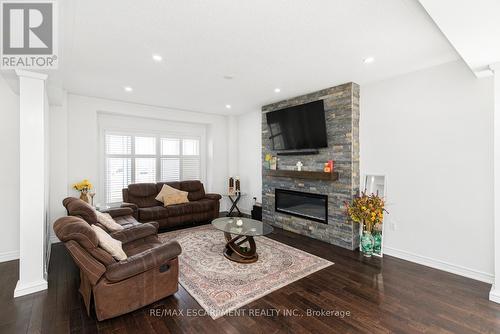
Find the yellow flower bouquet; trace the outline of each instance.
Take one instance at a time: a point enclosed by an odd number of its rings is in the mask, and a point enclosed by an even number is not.
[[[363,224],[363,230],[370,232],[372,232],[373,227],[378,224],[382,225],[384,214],[384,212],[388,212],[384,209],[385,203],[382,198],[375,194],[368,195],[363,191],[360,196],[355,197],[351,203],[345,202],[347,216],[353,221]]]
[[[91,184],[89,181],[90,180],[85,179],[79,183],[73,184],[73,188],[78,191],[83,192],[87,192],[93,188],[92,182]]]
[[[85,179],[83,181],[73,184],[72,188],[80,192],[80,199],[88,203],[93,205],[93,197],[95,193],[90,194],[92,199],[92,201],[89,197],[89,192],[93,187],[92,183],[89,180]]]

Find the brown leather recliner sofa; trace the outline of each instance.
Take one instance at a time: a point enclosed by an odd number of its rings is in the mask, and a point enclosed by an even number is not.
[[[81,218],[91,225],[94,224],[109,232],[106,227],[99,223],[97,218],[96,211],[91,205],[80,199],[73,197],[68,197],[63,200],[63,205],[66,209],[69,216],[73,216]],[[126,229],[142,224],[134,218],[134,209],[127,207],[120,207],[118,208],[111,208],[106,211],[115,221]],[[158,223],[153,221],[148,222],[153,225],[158,230]]]
[[[57,236],[66,246],[75,262],[80,269],[80,290],[89,315],[91,302],[93,299],[98,320],[104,320],[127,313],[164,298],[176,292],[178,288],[178,256],[181,252],[181,248],[176,241],[163,244],[158,240],[156,227],[148,223],[135,225],[114,233],[113,238],[120,240],[124,251],[128,256],[127,260],[118,261],[99,246],[97,236],[88,223],[79,217],[69,216],[57,220],[54,224],[54,230]]]
[[[183,181],[177,182],[143,183],[130,185],[122,191],[124,203],[122,207],[130,208],[134,210],[135,217],[141,222],[146,222],[155,221],[159,223],[160,228],[180,226],[192,223],[209,221],[219,216],[220,201],[221,197],[219,194],[206,194],[203,185],[200,181]],[[180,190],[188,192],[189,203],[171,205],[164,207],[163,203],[156,200],[155,198],[165,184]]]

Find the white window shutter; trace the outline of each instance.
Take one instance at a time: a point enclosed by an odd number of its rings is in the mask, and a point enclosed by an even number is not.
[[[182,164],[182,179],[185,180],[200,180],[200,159],[197,155],[192,157],[183,157]]]
[[[106,202],[111,203],[122,202],[122,189],[127,187],[131,183],[132,169],[132,162],[130,158],[106,158],[105,184],[106,194]]]
[[[161,138],[161,155],[166,156],[178,156],[180,153],[180,139],[170,138]]]
[[[135,138],[134,136],[135,148],[135,154],[138,155],[155,155],[156,153],[156,138],[154,137],[150,137],[136,136]]]
[[[135,158],[135,183],[152,183],[156,182],[156,158]]]
[[[193,138],[182,138],[138,135],[128,134],[105,134],[105,170],[104,174],[105,180],[105,193],[106,203],[116,203],[122,201],[122,189],[133,183],[153,183],[158,181],[169,182],[187,180],[200,180],[201,174],[200,140]]]
[[[161,181],[166,182],[180,181],[181,176],[180,163],[180,158],[177,158],[174,157],[170,158],[162,158],[161,161],[161,174],[160,172]]]
[[[105,138],[106,143],[105,146],[106,154],[127,155],[131,154],[132,142],[132,137],[128,135],[113,135],[107,134]]]

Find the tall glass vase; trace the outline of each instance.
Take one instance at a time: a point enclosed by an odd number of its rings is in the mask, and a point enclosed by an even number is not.
[[[377,231],[378,232],[374,232],[373,236],[374,240],[374,245],[373,252],[378,255],[382,254],[381,253],[382,237],[382,236],[381,232]]]
[[[375,244],[374,239],[370,231],[363,231],[363,234],[360,241],[361,245],[360,247],[362,254],[366,257],[371,257],[373,253],[374,245]]]

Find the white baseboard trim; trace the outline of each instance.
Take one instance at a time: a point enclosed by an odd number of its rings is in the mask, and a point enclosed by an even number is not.
[[[46,280],[41,279],[41,280],[29,283],[22,283],[19,281],[17,282],[16,287],[14,291],[14,298],[37,292],[48,289],[48,284]]]
[[[500,304],[500,290],[495,288],[495,286],[493,285],[490,291],[489,298],[489,300],[493,302],[498,303]]]
[[[0,253],[0,263],[3,262],[15,260],[19,259],[19,252],[17,249],[16,251],[12,251]]]
[[[409,252],[401,250],[396,249],[391,247],[384,246],[384,254],[399,258],[405,260],[423,265],[448,272],[462,276],[480,281],[491,284],[494,282],[494,275],[489,273],[484,272],[443,261],[419,255]]]

